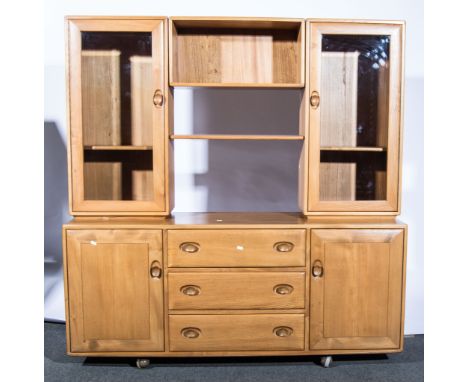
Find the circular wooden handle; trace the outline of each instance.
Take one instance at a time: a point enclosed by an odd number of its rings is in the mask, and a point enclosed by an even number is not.
[[[285,252],[290,252],[293,250],[294,246],[294,244],[290,242],[278,242],[274,244],[274,247],[276,251],[284,253]]]
[[[201,330],[199,328],[191,327],[186,327],[188,328],[183,328],[181,331],[181,335],[189,339],[194,339],[198,338],[201,334]]]
[[[323,267],[323,266],[320,260],[315,260],[312,267],[312,275],[315,277],[322,277],[324,272]]]
[[[188,296],[195,296],[199,295],[201,291],[199,286],[193,285],[186,285],[181,287],[180,291],[184,294]]]
[[[159,263],[159,262],[156,261],[152,263],[150,270],[150,274],[152,278],[161,278],[162,274],[162,269]]]
[[[293,286],[292,286],[288,284],[278,284],[280,285],[276,285],[273,289],[276,294],[282,295],[286,295],[291,294],[294,289]]]
[[[310,103],[313,109],[317,109],[320,104],[320,97],[318,92],[316,91],[311,92]]]
[[[293,331],[293,329],[289,327],[285,326],[279,326],[281,327],[276,327],[273,331],[276,336],[279,337],[287,337],[292,335]]]
[[[164,103],[164,96],[161,90],[159,89],[157,89],[154,93],[153,98],[153,102],[156,107],[162,107]]]
[[[195,253],[199,251],[200,244],[193,242],[185,242],[180,245],[180,249],[184,252],[189,253]]]

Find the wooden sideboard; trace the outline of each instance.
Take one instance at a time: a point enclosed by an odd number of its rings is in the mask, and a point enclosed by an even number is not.
[[[327,367],[333,354],[378,353],[400,352],[403,348],[405,273],[407,226],[395,219],[401,207],[401,179],[404,22],[392,21],[207,17],[85,17],[66,17],[68,113],[69,121],[68,147],[70,212],[75,218],[63,227],[63,242],[68,354],[80,356],[138,356],[137,366],[145,367],[153,356],[321,355]],[[299,141],[301,146],[298,164],[298,205],[301,213],[259,213],[251,212],[174,214],[174,141],[179,139],[279,141]],[[297,134],[178,134],[174,127],[174,91],[180,87],[284,89],[297,89],[300,93]]]

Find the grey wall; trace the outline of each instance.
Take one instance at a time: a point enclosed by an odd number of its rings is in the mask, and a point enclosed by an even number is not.
[[[45,122],[44,126],[45,194],[45,317],[49,319],[64,320],[64,310],[60,233],[61,225],[71,218],[67,211],[66,188],[66,135],[63,19],[64,15],[212,15],[333,18],[402,19],[407,20],[406,83],[402,210],[401,219],[409,224],[406,314],[405,333],[423,333],[423,76],[423,1],[395,0],[391,2],[333,0],[321,1],[299,0],[287,3],[268,0],[225,2],[210,0],[188,1],[164,1],[134,0],[130,2],[114,2],[90,0],[45,0]],[[178,141],[176,145],[176,206],[175,211],[202,211],[247,209],[252,210],[297,211],[297,165],[299,144],[295,142],[236,142]],[[209,132],[224,133],[245,131],[251,133],[275,133],[275,129],[297,134],[297,102],[300,90],[198,90],[182,89],[176,91],[176,132]]]

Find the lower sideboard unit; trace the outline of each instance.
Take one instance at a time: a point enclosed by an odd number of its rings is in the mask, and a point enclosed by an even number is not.
[[[403,347],[403,330],[407,227],[391,218],[304,218],[299,215],[274,213],[264,214],[195,214],[163,218],[78,218],[63,227],[67,324],[67,352],[72,356],[131,356],[135,357],[192,356],[302,355],[320,355],[400,352]]]

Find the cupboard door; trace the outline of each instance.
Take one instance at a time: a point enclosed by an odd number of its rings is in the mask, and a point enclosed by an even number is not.
[[[68,74],[70,129],[71,189],[71,214],[90,214],[98,212],[113,214],[144,214],[163,215],[168,214],[166,204],[165,157],[167,142],[165,128],[165,116],[167,91],[165,25],[165,19],[108,19],[70,18],[68,22]]]
[[[403,229],[377,230],[358,229],[328,230],[312,230],[311,241],[311,304],[310,349],[340,350],[375,349],[397,349],[401,347],[401,338],[403,326],[402,311],[402,301],[404,278],[404,233]]]
[[[132,351],[164,351],[163,310],[162,249],[162,231],[112,230],[69,230],[66,237],[67,243],[67,266],[69,319],[67,323],[70,343],[69,348],[71,352]]]
[[[387,24],[355,22],[313,22],[309,22],[309,74],[310,96],[309,112],[310,120],[309,213],[330,212],[378,212],[397,213],[399,209],[400,144],[404,24],[396,22]]]

